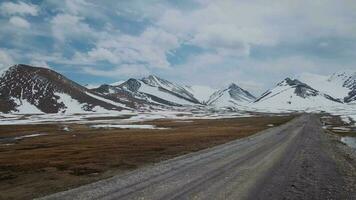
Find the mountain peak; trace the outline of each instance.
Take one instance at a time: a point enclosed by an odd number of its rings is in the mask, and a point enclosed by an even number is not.
[[[307,86],[306,84],[302,82],[297,79],[292,79],[288,77],[286,78],[281,82],[276,85],[281,86]]]
[[[169,83],[169,82],[154,75],[150,75],[141,79],[144,83],[145,83],[154,87],[162,86],[161,85],[161,83],[165,82]]]
[[[231,83],[228,88],[230,89],[239,88],[240,88],[237,84],[233,83]]]
[[[145,77],[141,78],[144,80],[147,80],[156,81],[160,79],[158,76],[152,74],[150,75],[149,75]]]
[[[327,104],[327,102],[332,103],[342,103],[341,101],[321,92],[302,82],[297,79],[292,79],[288,77],[279,83],[278,83],[276,87],[266,92],[260,97],[255,101],[256,103],[267,102],[272,105],[274,101],[275,102],[280,102],[281,105],[277,106],[283,106],[290,107],[291,104],[294,104],[291,106],[303,106],[304,103],[310,103],[314,106],[318,106],[318,101],[322,101]]]
[[[207,101],[208,105],[215,105],[221,107],[227,107],[236,105],[240,105],[247,104],[254,101],[256,99],[252,94],[238,86],[237,84],[233,83],[231,83],[228,87],[217,91],[211,95],[209,100]]]
[[[28,65],[18,64],[10,67],[0,78],[0,96],[2,100],[0,107],[2,112],[12,112],[10,111],[26,112],[30,108],[39,112],[52,113],[65,112],[69,111],[79,112],[92,111],[96,109],[113,110],[122,110],[122,107],[103,101],[102,98],[90,93],[88,89],[52,70],[47,68],[36,67]]]
[[[31,71],[38,70],[42,70],[53,71],[47,68],[34,66],[32,66],[24,64],[17,64],[15,65],[14,65],[8,68],[7,71],[18,70],[26,70]]]

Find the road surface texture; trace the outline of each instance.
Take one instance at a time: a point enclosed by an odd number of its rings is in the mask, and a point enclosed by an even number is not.
[[[253,199],[270,200],[287,199],[333,199],[337,200],[344,199],[356,199],[356,191],[355,161],[352,153],[348,154],[343,146],[331,135],[324,132],[317,116],[309,115],[303,115],[281,126],[266,130],[252,136],[208,149],[179,157],[122,175],[67,191],[47,196],[42,199],[161,199]]]

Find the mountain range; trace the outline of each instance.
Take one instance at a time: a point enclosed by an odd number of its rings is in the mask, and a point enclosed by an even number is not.
[[[280,82],[273,88],[267,91],[257,98],[248,91],[233,83],[224,88],[214,90],[206,86],[189,86],[177,84],[153,75],[139,79],[130,78],[126,81],[109,84],[104,84],[95,88],[87,88],[50,69],[20,64],[12,66],[0,76],[0,112],[7,113],[67,113],[100,112],[131,110],[141,111],[146,110],[174,109],[181,107],[213,107],[217,109],[225,108],[244,109],[275,108],[289,110],[303,110],[311,108],[324,108],[334,106],[352,104],[356,103],[356,72],[344,72],[336,73],[328,77],[310,74],[304,74],[296,78],[287,78]]]

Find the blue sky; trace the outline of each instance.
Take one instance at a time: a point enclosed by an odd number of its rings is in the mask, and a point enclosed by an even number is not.
[[[154,74],[179,83],[206,85],[218,88],[233,82],[257,94],[270,87],[287,76],[295,76],[302,73],[315,73],[325,75],[344,70],[356,70],[356,1],[348,0],[291,0],[287,1],[277,0],[266,1],[262,0],[165,0],[103,0],[99,1],[91,0],[31,0],[7,1],[1,0],[0,5],[0,68],[5,68],[16,63],[24,63],[51,68],[82,84],[92,84],[109,83],[133,77],[139,77]]]

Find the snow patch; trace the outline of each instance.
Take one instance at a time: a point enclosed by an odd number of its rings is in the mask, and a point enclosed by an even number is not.
[[[83,104],[74,99],[69,95],[65,93],[53,93],[57,96],[61,98],[58,101],[63,103],[66,107],[59,111],[59,112],[68,113],[80,113],[87,112],[82,108],[86,105],[84,104]]]
[[[343,86],[343,85],[345,81],[346,80],[344,76],[337,76],[336,73],[330,77],[326,76],[319,75],[307,73],[304,73],[298,77],[299,80],[306,83],[313,88],[319,91],[334,97],[342,100],[343,98],[347,96],[350,91],[351,90]]]
[[[116,102],[113,101],[93,94],[88,92],[85,92],[87,95],[99,100],[115,106],[123,108],[130,110],[133,110],[130,108],[126,107],[126,105]]]
[[[139,92],[149,94],[170,102],[182,105],[193,105],[195,104],[191,102],[182,98],[175,96],[164,91],[163,91],[157,87],[152,86],[148,85],[141,81],[140,80],[141,86],[139,89]]]
[[[202,103],[207,102],[212,94],[217,90],[212,88],[211,87],[198,85],[194,85],[189,87],[190,92],[194,95],[194,97]]]
[[[99,125],[92,125],[89,127],[94,128],[111,128],[128,129],[168,129],[166,128],[157,128],[156,126],[152,125],[130,125],[114,124],[101,124]]]
[[[16,98],[12,98],[12,99],[18,106],[16,107],[18,115],[19,114],[42,114],[43,112],[38,109],[35,105],[33,105],[30,103],[25,99],[21,99],[21,100]]]
[[[48,134],[40,133],[36,133],[38,134],[34,134],[26,135],[22,136],[14,137],[15,140],[20,140],[26,138],[38,137],[41,136],[46,135]]]

